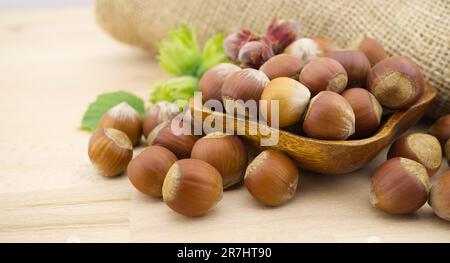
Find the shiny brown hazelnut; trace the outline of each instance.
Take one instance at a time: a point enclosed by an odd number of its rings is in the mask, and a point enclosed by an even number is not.
[[[146,113],[143,123],[143,135],[147,138],[150,132],[158,125],[164,122],[172,119],[180,113],[180,108],[176,104],[168,102],[158,102],[149,109]]]
[[[289,54],[278,54],[280,55],[273,56],[260,67],[260,70],[266,74],[270,80],[279,77],[288,77],[292,78],[297,79],[304,65],[303,61],[297,57]]]
[[[191,158],[202,160],[210,164],[218,170],[222,177],[224,190],[229,187],[238,183],[243,179],[247,165],[247,151],[244,145],[237,136],[217,132],[215,133],[211,133],[198,140],[192,149]]]
[[[434,175],[440,167],[442,162],[442,150],[438,140],[433,136],[428,134],[422,133],[413,133],[401,137],[394,142],[391,146],[388,152],[387,157],[389,159],[396,157],[401,157],[410,159],[420,163],[427,169],[429,176]]]
[[[345,90],[341,95],[350,103],[352,108],[355,115],[355,134],[350,138],[357,139],[366,138],[374,134],[378,129],[380,125],[383,110],[381,106],[375,97],[369,92],[365,89],[359,88],[353,88]]]
[[[90,138],[88,146],[88,155],[91,162],[99,173],[105,176],[110,177],[119,175],[125,170],[133,155],[133,150],[131,141],[125,133],[119,130],[111,128],[98,128]]]
[[[294,124],[300,121],[309,102],[311,95],[307,88],[299,82],[293,79],[285,77],[280,77],[271,80],[261,95],[261,101],[265,101],[268,105],[261,105],[260,110],[263,117],[270,123],[273,117],[278,118],[279,127],[286,127]],[[278,116],[272,116],[274,112],[271,106],[271,101],[278,101]]]
[[[378,100],[385,107],[392,109],[407,109],[419,100],[424,91],[424,80],[422,74],[416,64],[406,57],[395,56],[395,57],[386,58],[378,63],[371,69],[367,79],[367,85],[368,89]]]
[[[247,168],[244,181],[247,188],[251,195],[257,200],[265,205],[274,206],[281,205],[290,200],[295,194],[297,189],[299,177],[299,172],[294,162],[287,155],[275,150],[266,150],[261,153],[251,162]]]
[[[310,101],[303,124],[303,130],[306,134],[309,137],[317,139],[332,140],[345,140],[355,132],[355,115],[350,104],[340,95],[334,92],[328,91],[321,91],[314,97]]]
[[[158,146],[149,146],[140,153],[128,164],[127,175],[130,181],[136,189],[145,194],[151,196],[158,197],[162,197],[162,186],[166,175],[169,169],[177,159],[175,155],[164,147]]]
[[[446,171],[444,174],[440,175],[438,179],[432,185],[429,197],[429,201],[428,201],[430,205],[433,209],[435,214],[441,218],[445,220],[450,221],[450,171]]]
[[[248,101],[253,101],[256,103],[260,100],[262,92],[269,82],[269,78],[261,71],[250,68],[246,68],[236,72],[231,73],[226,79],[223,85],[222,92],[222,99],[225,106],[226,110],[230,110],[226,105],[233,105],[236,100],[242,100],[244,103]]]
[[[430,187],[429,177],[424,166],[417,162],[409,159],[397,157],[388,160],[379,167],[372,176],[371,199],[372,205],[390,214],[410,214],[416,211],[426,203]]]
[[[193,147],[198,138],[194,135],[184,133],[178,136],[172,129],[171,121],[167,121],[160,124],[152,130],[147,139],[147,145],[158,145],[166,148],[175,154],[179,160],[180,159],[189,158]]]
[[[142,120],[138,112],[128,104],[124,102],[113,107],[104,114],[101,118],[99,122],[99,128],[112,128],[117,129],[125,133],[130,139],[134,147],[140,143],[142,132]]]
[[[340,93],[346,88],[348,79],[346,71],[340,63],[333,59],[325,57],[320,57],[312,60],[305,66],[301,72],[299,77],[299,81],[307,87],[311,91],[312,96],[314,96],[321,91],[326,90],[332,91]]]
[[[450,139],[450,113],[439,118],[431,127],[429,131],[429,133],[436,137],[439,141],[440,142],[442,147],[445,148],[446,142],[447,144]]]
[[[370,70],[371,66],[369,61],[363,52],[359,51],[351,50],[339,50],[335,51],[326,52],[325,56],[333,59],[339,62],[343,66],[347,73],[348,78],[348,82],[350,86],[364,86],[366,83],[367,76]]]
[[[350,42],[349,48],[353,49],[358,50],[364,53],[368,59],[371,65],[372,66],[373,66],[382,60],[388,57],[384,48],[382,44],[377,40],[376,39],[364,36],[362,36],[354,40],[351,44]]]
[[[169,170],[164,181],[162,189],[164,202],[174,211],[186,216],[200,216],[205,214],[215,206],[221,200],[223,191],[222,178],[219,172],[211,165],[201,160],[195,159],[184,159],[174,163]]]
[[[202,97],[203,101],[212,100],[217,100],[222,101],[222,94],[221,90],[226,77],[232,73],[240,70],[240,67],[230,63],[222,63],[214,66],[204,73],[199,83],[199,91],[202,92]]]

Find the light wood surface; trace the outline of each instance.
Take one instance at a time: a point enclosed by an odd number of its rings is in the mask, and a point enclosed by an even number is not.
[[[0,238],[1,242],[258,242],[450,242],[450,224],[435,217],[427,204],[413,216],[401,217],[387,215],[371,207],[368,201],[371,171],[385,159],[385,151],[362,170],[346,175],[337,176],[302,173],[298,194],[290,203],[277,209],[260,206],[242,186],[224,193],[223,199],[211,213],[202,218],[186,218],[171,211],[158,199],[146,197],[135,190],[124,176],[112,179],[105,178],[95,173],[87,157],[87,144],[90,134],[78,129],[81,117],[88,104],[101,92],[125,89],[147,98],[150,81],[167,78],[152,57],[142,52],[117,43],[100,30],[96,24],[92,9],[53,9],[36,11],[0,11]],[[448,169],[445,163],[440,170]]]

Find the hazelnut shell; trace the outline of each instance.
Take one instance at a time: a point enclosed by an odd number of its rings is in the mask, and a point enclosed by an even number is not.
[[[177,159],[175,155],[164,147],[158,146],[149,146],[136,156],[129,164],[127,170],[127,176],[136,189],[145,194],[151,196],[158,197],[162,197],[162,186],[166,175],[169,169]]]
[[[350,137],[353,139],[358,139],[370,137],[372,135],[378,130],[381,120],[383,110],[382,107],[373,95],[365,89],[359,88],[352,88],[344,91],[341,95],[348,101],[352,108],[355,115],[355,133]]]
[[[244,181],[247,188],[251,195],[257,200],[265,205],[276,206],[283,204],[291,199],[295,195],[297,188],[299,177],[299,172],[294,162],[287,155],[275,150],[266,150],[261,153],[251,162],[247,168]]]
[[[143,126],[143,134],[146,139],[151,131],[158,125],[164,122],[172,119],[180,113],[179,107],[175,104],[167,102],[159,102],[154,105],[146,112],[146,116],[144,117]]]
[[[372,205],[390,214],[410,214],[416,211],[426,203],[430,186],[429,178],[425,167],[418,162],[404,158],[397,157],[386,161],[377,169],[372,177],[371,198]]]
[[[174,211],[187,216],[200,216],[205,214],[221,200],[223,191],[222,178],[219,172],[211,165],[201,160],[193,159],[184,159],[174,163],[169,170],[164,181],[162,189],[164,202]]]
[[[297,79],[304,65],[303,61],[295,56],[288,54],[278,54],[280,55],[273,56],[260,67],[260,70],[266,74],[270,80],[280,77],[288,77],[292,78]]]
[[[133,150],[131,141],[125,133],[119,130],[111,128],[98,128],[90,138],[88,146],[88,155],[92,163],[98,172],[103,175],[108,177],[117,176],[126,170],[128,164],[132,158],[133,154]]]
[[[450,169],[440,176],[432,185],[428,202],[433,209],[436,215],[445,220],[450,221]]]
[[[261,101],[266,101],[268,105],[261,105],[260,110],[265,120],[271,123],[272,117],[272,113],[271,100],[277,100],[279,104],[279,112],[278,117],[279,127],[286,127],[297,123],[302,117],[308,105],[309,100],[311,96],[310,91],[304,85],[293,79],[285,77],[282,77],[271,80],[261,95]]]
[[[217,100],[222,101],[222,92],[221,92],[223,84],[226,78],[232,73],[240,70],[240,67],[230,63],[221,63],[211,68],[204,73],[199,83],[199,91],[202,92],[202,97],[203,101],[212,100]]]
[[[149,135],[147,139],[147,145],[158,145],[166,148],[175,154],[179,160],[180,159],[189,158],[193,147],[198,138],[194,135],[188,134],[177,135],[172,131],[171,126],[171,121],[167,121],[162,123],[153,129],[153,130]]]
[[[322,91],[312,98],[308,107],[303,124],[303,130],[307,135],[309,137],[317,139],[330,140],[345,140],[355,132],[355,115],[350,104],[340,95],[334,92],[328,91]]]
[[[142,132],[142,120],[138,112],[133,108],[125,102],[123,102],[113,107],[105,113],[102,117],[99,122],[99,128],[112,128],[117,129],[125,133],[130,139],[134,147],[140,143]]]
[[[372,66],[373,66],[382,60],[388,57],[384,48],[382,44],[377,40],[373,38],[367,37],[360,37],[352,43],[350,44],[349,48],[355,49],[360,51],[364,53],[368,59],[371,65]]]
[[[333,59],[325,57],[321,57],[312,60],[304,67],[299,76],[299,81],[307,87],[310,91],[313,97],[314,96],[321,91],[326,90],[335,92],[340,93],[346,88],[348,80],[346,71],[340,63]]]
[[[234,135],[230,135],[218,132],[220,133],[211,133],[202,138],[197,141],[192,149],[191,158],[205,161],[217,169],[222,176],[224,189],[225,189],[240,182],[243,178],[247,164],[247,151],[244,145],[238,137]]]
[[[333,59],[339,62],[344,68],[347,73],[348,80],[349,86],[364,86],[366,82],[367,76],[371,67],[370,63],[365,54],[360,51],[350,50],[339,50],[335,51],[326,52],[325,56]]]
[[[395,56],[395,57],[386,58],[378,63],[371,69],[367,79],[367,85],[368,89],[378,100],[385,107],[392,109],[407,109],[419,100],[424,91],[424,80],[419,68],[418,68],[416,64],[406,57]]]
[[[436,137],[444,148],[446,147],[444,147],[446,143],[450,138],[450,113],[439,118],[431,127],[429,131],[429,133]]]
[[[389,159],[396,157],[401,157],[410,159],[420,163],[427,169],[429,176],[434,175],[440,167],[442,162],[442,149],[440,145],[438,140],[433,136],[428,134],[422,133],[413,133],[401,137],[394,142],[391,146],[388,152],[387,157]]]

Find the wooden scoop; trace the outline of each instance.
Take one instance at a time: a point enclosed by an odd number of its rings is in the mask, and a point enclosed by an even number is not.
[[[219,112],[215,112],[205,108],[196,108],[194,103],[190,103],[190,109],[195,119],[199,116],[202,120],[211,115],[215,115],[211,117],[221,118],[223,127],[227,121],[234,124],[233,130],[235,135],[239,132],[256,146],[263,148],[270,148],[279,150],[286,153],[294,159],[301,168],[324,174],[342,174],[354,171],[362,167],[368,162],[372,160],[381,150],[391,143],[394,139],[416,123],[425,113],[437,94],[437,90],[427,84],[424,93],[420,100],[408,110],[398,111],[391,115],[382,125],[377,133],[371,137],[365,139],[355,140],[335,141],[314,139],[294,134],[283,130],[279,130],[279,140],[277,144],[269,147],[260,147],[260,140],[267,137],[263,136],[269,130],[275,130],[265,125],[254,122],[237,118]]]

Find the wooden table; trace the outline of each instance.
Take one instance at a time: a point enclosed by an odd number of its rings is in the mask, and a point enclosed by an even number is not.
[[[434,216],[429,206],[425,205],[416,215],[403,217],[387,215],[371,207],[368,200],[371,172],[385,159],[385,152],[381,153],[376,160],[362,170],[348,175],[330,176],[307,173],[302,174],[298,194],[289,204],[278,208],[268,208],[260,205],[251,197],[243,186],[225,193],[223,199],[211,213],[201,218],[187,218],[170,211],[161,200],[147,197],[134,190],[126,176],[110,179],[97,175],[87,158],[87,144],[90,134],[79,130],[80,119],[87,106],[99,93],[124,89],[147,98],[151,81],[167,78],[150,55],[115,42],[96,25],[93,9],[54,9],[34,11],[0,11],[0,238],[0,242],[23,242],[27,241],[48,242],[450,242],[450,224]],[[449,168],[444,164],[442,170]]]

